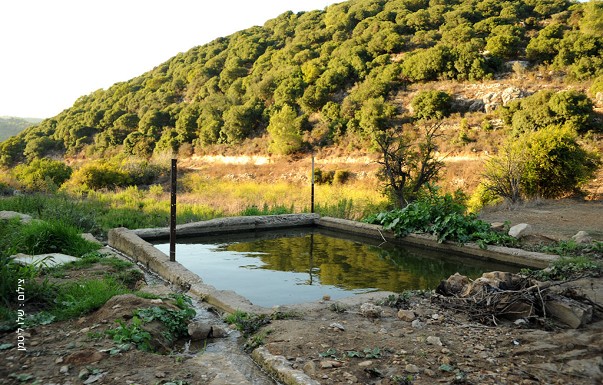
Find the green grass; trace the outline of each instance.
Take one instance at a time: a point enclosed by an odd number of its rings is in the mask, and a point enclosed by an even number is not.
[[[99,249],[101,245],[87,241],[80,236],[81,232],[80,230],[60,220],[51,220],[47,221],[34,221],[21,227],[15,243],[18,250],[31,255],[49,253],[61,253],[77,257]]]
[[[75,282],[62,285],[59,288],[56,300],[56,306],[50,310],[50,313],[56,316],[57,320],[63,320],[81,316],[91,312],[99,308],[111,298],[116,295],[125,294],[130,292],[126,287],[113,278],[107,277],[99,279],[94,279]]]

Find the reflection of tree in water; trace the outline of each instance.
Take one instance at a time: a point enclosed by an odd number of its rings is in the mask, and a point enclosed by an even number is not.
[[[482,263],[476,260],[455,257],[442,254],[434,254],[423,250],[398,247],[387,244],[382,247],[373,246],[349,240],[311,233],[307,235],[298,237],[267,239],[223,245],[219,249],[253,254],[249,257],[260,258],[264,264],[261,269],[305,273],[309,275],[308,279],[299,283],[305,285],[321,284],[338,286],[348,289],[358,289],[373,288],[398,292],[408,289],[434,289],[440,281],[457,272],[472,277],[477,277],[483,272],[502,268],[496,265]]]

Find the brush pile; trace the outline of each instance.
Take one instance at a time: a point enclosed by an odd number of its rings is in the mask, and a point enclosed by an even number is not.
[[[547,320],[551,318],[573,328],[577,328],[591,322],[596,310],[602,311],[603,307],[580,294],[570,288],[562,288],[561,283],[541,282],[516,274],[505,272],[490,272],[473,281],[457,273],[442,281],[436,290],[434,301],[440,302],[442,306],[462,312],[467,314],[470,320],[487,325],[497,325],[502,320],[508,320],[520,324],[532,321],[542,324]]]

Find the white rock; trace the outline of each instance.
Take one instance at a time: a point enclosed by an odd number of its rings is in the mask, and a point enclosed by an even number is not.
[[[415,314],[412,310],[408,310],[400,309],[397,314],[397,316],[400,320],[408,322],[411,322],[416,319],[416,315]]]
[[[576,243],[581,244],[588,244],[592,242],[592,239],[587,232],[583,231],[579,231],[578,233],[573,236],[572,237],[572,238]]]
[[[345,330],[345,327],[339,323],[332,323],[328,326],[331,328],[336,329],[343,331]]]
[[[20,219],[22,223],[27,223],[31,222],[32,218],[32,217],[26,214],[24,214],[12,211],[0,211],[0,220],[9,220],[14,218],[18,218]]]
[[[192,340],[202,340],[207,339],[212,331],[212,327],[209,325],[202,322],[194,321],[188,324],[188,333]]]
[[[428,336],[426,340],[427,343],[431,345],[443,346],[443,343],[442,343],[440,338],[438,337],[432,336]]]
[[[511,227],[509,230],[508,235],[517,239],[520,239],[532,233],[533,229],[531,225],[525,223],[521,223]]]
[[[382,313],[382,309],[380,306],[372,304],[373,303],[363,303],[360,308],[360,311],[362,315],[368,318],[377,318],[381,317]]]

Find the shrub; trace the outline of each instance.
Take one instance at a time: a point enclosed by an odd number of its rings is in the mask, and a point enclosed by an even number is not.
[[[320,168],[316,168],[314,171],[314,182],[317,184],[332,184],[334,179],[335,171],[324,171]]]
[[[591,85],[589,89],[591,96],[595,97],[598,92],[603,92],[603,75],[596,78]]]
[[[333,182],[337,184],[344,184],[350,179],[351,175],[350,171],[344,170],[335,170],[333,178]]]
[[[72,172],[72,168],[60,161],[45,159],[36,159],[26,165],[20,165],[16,167],[13,172],[15,178],[21,182],[26,189],[36,191],[54,191],[70,178]]]
[[[451,104],[451,99],[450,95],[442,91],[421,91],[411,100],[411,105],[413,108],[415,117],[420,120],[425,119],[442,119],[450,114]]]
[[[585,131],[593,127],[592,123],[593,105],[585,94],[575,91],[563,91],[556,93],[547,90],[543,90],[523,99],[514,101],[499,110],[499,114],[505,123],[513,128],[513,132],[516,136],[529,131],[535,131],[553,125],[571,124],[579,131]]]
[[[483,176],[486,189],[495,193],[499,196],[515,202],[524,197],[558,198],[573,192],[583,184],[592,178],[601,162],[597,153],[586,150],[578,142],[578,137],[575,131],[569,127],[550,126],[537,131],[524,134],[502,149],[500,153],[487,162]]]
[[[515,242],[514,238],[498,234],[492,230],[489,224],[480,220],[473,214],[466,214],[466,208],[464,204],[464,196],[446,194],[441,196],[436,189],[434,194],[424,196],[403,208],[377,214],[366,219],[370,223],[383,225],[384,230],[392,230],[397,237],[403,237],[411,233],[428,233],[436,236],[439,242],[450,241],[462,243],[474,241],[483,247],[487,244],[493,244],[511,245]]]
[[[115,165],[110,163],[88,163],[75,171],[67,185],[68,190],[80,191],[84,191],[106,189],[114,189],[118,187],[124,187],[130,184],[130,179],[128,174]]]
[[[53,253],[57,252],[79,257],[89,252],[99,249],[99,245],[90,242],[82,238],[78,229],[59,220],[52,221],[34,221],[22,227],[15,241],[15,246],[18,251],[33,254]]]
[[[527,134],[518,141],[526,147],[526,160],[523,186],[528,196],[538,196],[546,198],[556,198],[572,192],[581,185],[594,177],[595,172],[602,162],[595,152],[590,152],[580,146],[576,132],[570,128],[564,127],[552,126],[536,132]]]

